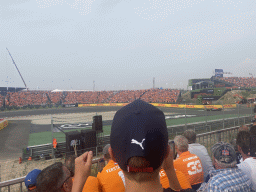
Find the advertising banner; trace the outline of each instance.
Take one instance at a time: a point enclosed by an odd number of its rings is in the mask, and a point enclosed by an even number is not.
[[[6,120],[1,119],[0,124],[0,130],[1,130],[6,127],[7,127],[8,123],[8,121]]]
[[[193,108],[197,109],[214,108],[222,108],[224,106],[224,108],[236,108],[236,104],[227,104],[222,106],[223,105],[193,105],[177,104],[170,104],[154,103],[149,103],[152,104],[154,106],[158,107],[162,107],[179,108]],[[103,104],[79,104],[78,107],[97,106],[124,106],[130,103],[105,103]]]

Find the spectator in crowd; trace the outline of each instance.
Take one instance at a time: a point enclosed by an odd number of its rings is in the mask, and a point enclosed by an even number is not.
[[[109,150],[110,157],[118,164],[124,173],[126,190],[127,192],[132,191],[164,191],[160,183],[159,174],[162,163],[166,174],[168,176],[170,188],[174,190],[180,190],[181,188],[176,175],[173,165],[172,153],[170,153],[170,149],[168,145],[168,134],[164,115],[162,111],[155,107],[141,100],[135,100],[135,101],[118,110],[115,115],[112,123],[110,141],[111,146]]]
[[[87,152],[86,152],[80,156],[75,159],[75,172],[72,189],[72,192],[80,192],[83,190],[84,186],[87,181],[87,178],[89,181],[89,176],[91,172],[92,161],[93,157],[93,152],[91,151]]]
[[[174,138],[175,148],[176,151],[179,156],[174,162],[174,168],[177,170],[182,172],[188,179],[193,189],[197,190],[200,186],[201,184],[204,180],[204,174],[202,164],[200,159],[197,155],[193,154],[191,154],[188,150],[188,141],[185,137],[180,135],[181,136],[177,136]]]
[[[100,186],[97,178],[92,176],[89,176],[83,188],[82,192],[88,192],[86,191],[95,192],[101,191],[100,188]],[[65,158],[65,166],[67,167],[71,174],[71,177],[74,177],[75,167],[75,161],[76,157],[74,155],[70,155]]]
[[[196,143],[196,133],[192,130],[188,130],[183,133],[183,136],[187,138],[188,142],[188,151],[192,154],[193,154],[197,155],[200,159],[203,167],[204,177],[204,181],[205,181],[208,175],[209,171],[214,169],[212,163],[212,161],[210,157],[206,148],[202,145],[198,143]]]
[[[242,161],[241,163],[237,165],[239,169],[241,169],[243,173],[247,175],[251,181],[253,185],[253,190],[256,191],[256,159],[250,156],[250,133],[247,131],[240,131],[237,136],[237,141],[236,139],[238,150],[242,156]]]
[[[237,168],[236,163],[236,155],[233,146],[227,143],[220,142],[220,143],[215,144],[212,148],[213,160],[213,164],[215,168],[215,170],[211,170],[209,174],[210,178],[207,183],[203,183],[199,189],[198,191],[202,191],[221,192],[227,191],[238,192],[243,192],[241,191],[247,192],[251,191],[252,187],[251,181],[250,180],[241,170]]]
[[[37,188],[38,192],[71,192],[72,188],[72,179],[71,174],[67,167],[64,166],[60,161],[49,166],[42,170],[42,172],[38,175],[37,180]]]
[[[74,177],[75,163],[75,158],[77,158],[73,155],[68,155],[65,159],[65,166],[67,167],[71,174],[71,177]]]
[[[240,164],[242,160],[242,156],[240,152],[238,150],[236,142],[236,138],[232,140],[231,140],[230,144],[233,146],[236,152],[236,158],[237,164]],[[246,125],[242,125],[238,130],[238,132],[243,131],[248,131],[250,130],[248,126]]]
[[[82,192],[102,192],[99,181],[98,181],[97,177],[89,176],[86,181],[84,187],[83,185],[83,189]]]
[[[24,181],[25,183],[25,185],[29,192],[37,192],[37,187],[36,189],[37,184],[36,179],[37,181],[37,176],[40,174],[41,170],[37,169],[32,170],[31,172],[29,172]]]
[[[186,191],[187,192],[191,192],[196,190],[193,190],[188,179],[182,172],[175,170],[177,177],[178,180],[184,192]],[[169,186],[169,181],[167,176],[164,170],[162,168],[159,173],[160,177],[160,183],[161,183],[163,188],[166,189],[167,189],[171,186]],[[173,149],[173,145],[169,145],[171,150],[170,154],[171,153],[173,153],[174,147]]]
[[[104,156],[104,160],[107,161],[107,164],[100,173],[98,173],[97,177],[101,187],[102,192],[111,192],[115,191],[124,192],[125,190],[125,181],[123,171],[122,171],[117,163],[113,161],[113,160],[110,156],[109,152],[110,144],[109,144],[104,147],[103,152]]]

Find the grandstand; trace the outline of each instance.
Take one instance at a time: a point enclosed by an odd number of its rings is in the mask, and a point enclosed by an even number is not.
[[[250,77],[221,77],[223,78],[219,78],[219,80],[230,83],[231,84],[234,86],[242,88],[256,88],[256,78]]]
[[[154,103],[177,103],[182,93],[178,90],[168,89],[147,89],[145,90],[131,90],[109,91],[76,91],[72,92],[68,91],[60,91],[56,92],[48,91],[29,91],[25,90],[19,91],[10,91],[0,94],[0,104],[1,110],[7,109],[31,108],[36,108],[49,106],[50,107],[54,106],[73,105],[84,104],[107,103],[129,103],[137,99],[141,99],[147,102]]]
[[[206,79],[190,79],[189,82],[189,86],[192,86],[191,97],[191,99],[195,98],[196,99],[198,104],[209,104],[219,99],[226,93],[229,91],[234,90],[246,90],[250,91],[252,90],[256,90],[256,78],[250,77],[231,77],[215,76],[210,77],[212,78]]]

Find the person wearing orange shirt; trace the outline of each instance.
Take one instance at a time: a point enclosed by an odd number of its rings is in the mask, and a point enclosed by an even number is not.
[[[176,150],[179,157],[175,160],[174,161],[174,166],[175,170],[180,171],[187,177],[193,189],[197,190],[200,187],[204,180],[204,176],[202,164],[200,158],[194,154],[191,154],[188,150],[188,140],[183,136],[176,136],[174,139],[175,146],[175,150]]]
[[[181,172],[176,170],[177,171],[175,171],[179,182],[182,189],[190,189],[192,188],[189,181],[188,180],[185,175]],[[160,177],[160,182],[162,186],[162,187],[166,189],[170,187],[168,178],[164,170],[162,168],[159,173]]]
[[[109,144],[104,147],[103,152],[104,156],[104,160],[107,161],[107,165],[105,166],[101,172],[99,172],[97,176],[102,192],[124,192],[125,190],[125,181],[123,172],[120,168],[118,164],[113,161],[110,156],[108,151],[110,147],[110,144]]]

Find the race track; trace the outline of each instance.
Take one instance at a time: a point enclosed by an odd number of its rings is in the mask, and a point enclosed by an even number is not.
[[[34,133],[38,133],[52,130],[49,125],[32,124],[30,120],[11,120],[17,117],[34,116],[39,119],[49,114],[68,114],[73,113],[75,116],[75,113],[99,113],[105,112],[116,111],[122,107],[107,106],[109,107],[96,106],[98,107],[67,108],[49,109],[23,110],[0,112],[0,118],[9,118],[9,123],[8,127],[0,131],[0,162],[9,159],[18,159],[21,155],[22,148],[28,147],[29,134]],[[166,114],[172,114],[178,116],[183,116],[186,112],[186,115],[190,115],[199,117],[204,116],[222,115],[224,111],[213,111],[207,112],[203,110],[188,109],[166,108],[159,108]],[[223,114],[240,114],[241,117],[244,114],[251,114],[251,109],[241,105],[239,109],[226,109]],[[107,121],[103,121],[103,125],[111,125],[112,119]]]

